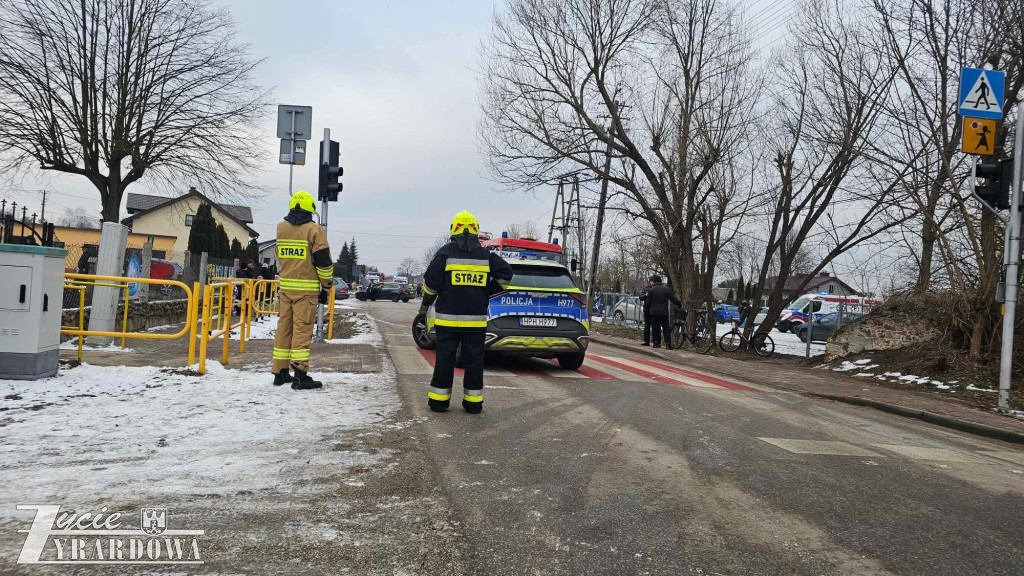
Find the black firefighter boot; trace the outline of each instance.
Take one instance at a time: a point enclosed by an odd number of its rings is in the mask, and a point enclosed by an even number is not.
[[[274,375],[273,385],[280,386],[287,383],[293,382],[293,378],[290,374],[288,368],[283,369]]]
[[[322,388],[323,384],[321,382],[314,380],[306,373],[297,368],[294,368],[295,376],[290,387],[295,390],[309,390]]]

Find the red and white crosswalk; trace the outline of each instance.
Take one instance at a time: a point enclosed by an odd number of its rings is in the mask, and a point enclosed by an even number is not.
[[[561,369],[554,360],[508,358],[489,362],[485,369],[485,376],[498,377],[524,377],[638,381],[647,381],[673,385],[745,391],[759,391],[754,387],[649,358],[623,357],[588,354],[586,363],[576,371]],[[392,354],[399,372],[409,374],[428,374],[435,364],[435,355],[433,351],[410,347],[392,348]],[[462,375],[464,370],[456,369],[456,375]]]

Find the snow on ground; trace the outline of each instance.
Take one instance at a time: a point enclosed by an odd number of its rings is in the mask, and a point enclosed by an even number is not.
[[[794,334],[787,332],[784,333],[774,329],[769,334],[775,345],[775,354],[806,357],[807,343],[803,342]],[[824,354],[826,345],[822,342],[812,342],[810,351],[812,356],[820,356]]]
[[[348,469],[370,467],[391,457],[385,450],[372,453],[331,449],[322,444],[345,430],[382,426],[399,408],[391,366],[376,374],[322,373],[325,386],[322,391],[302,392],[271,386],[266,375],[226,368],[210,361],[206,377],[158,367],[103,367],[85,364],[74,368],[62,368],[57,376],[32,382],[0,380],[0,467],[4,472],[5,489],[0,497],[0,519],[13,517],[18,503],[108,504],[111,497],[150,501],[197,494],[233,494],[243,490],[285,489],[302,494],[307,484],[293,481],[283,471],[295,468],[296,460],[310,461],[301,470],[312,477],[345,474]]]
[[[860,359],[852,361],[843,360],[837,365],[824,364],[818,367],[837,372],[850,372],[859,371],[851,375],[858,378],[869,378],[885,382],[909,384],[918,384],[952,392],[966,389],[971,391],[997,393],[997,389],[978,388],[972,385],[962,386],[957,380],[945,381],[934,380],[927,376],[920,376],[898,372],[886,371],[877,373],[870,370],[881,366],[870,359]]]
[[[106,345],[102,346],[90,345],[87,343],[83,344],[82,350],[87,351],[123,352],[134,352],[132,348],[127,347],[123,349],[121,348],[120,339],[115,339]],[[74,337],[64,342],[59,345],[59,349],[64,350],[78,350],[78,337]]]

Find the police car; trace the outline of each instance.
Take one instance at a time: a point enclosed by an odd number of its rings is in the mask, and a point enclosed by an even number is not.
[[[576,286],[568,270],[558,262],[540,259],[515,259],[506,259],[513,271],[513,278],[508,288],[490,298],[485,348],[488,353],[522,357],[555,358],[564,369],[576,370],[583,364],[589,339],[589,318],[584,304],[585,296]],[[435,310],[431,307],[427,315],[418,315],[413,325],[413,335],[420,348],[434,349],[432,317]]]

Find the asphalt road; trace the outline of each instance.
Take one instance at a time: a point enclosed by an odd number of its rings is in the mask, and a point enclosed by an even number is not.
[[[456,402],[447,414],[431,414],[425,403],[433,358],[415,347],[409,331],[417,303],[369,303],[396,369],[404,410],[424,420],[420,433],[433,474],[443,486],[458,531],[438,538],[435,546],[452,548],[461,572],[476,574],[839,574],[1024,574],[1024,451],[1018,446],[981,438],[878,412],[778,391],[759,385],[754,372],[747,381],[731,380],[593,344],[582,373],[564,371],[546,360],[489,361],[485,381],[485,410],[480,416],[467,415]]]

